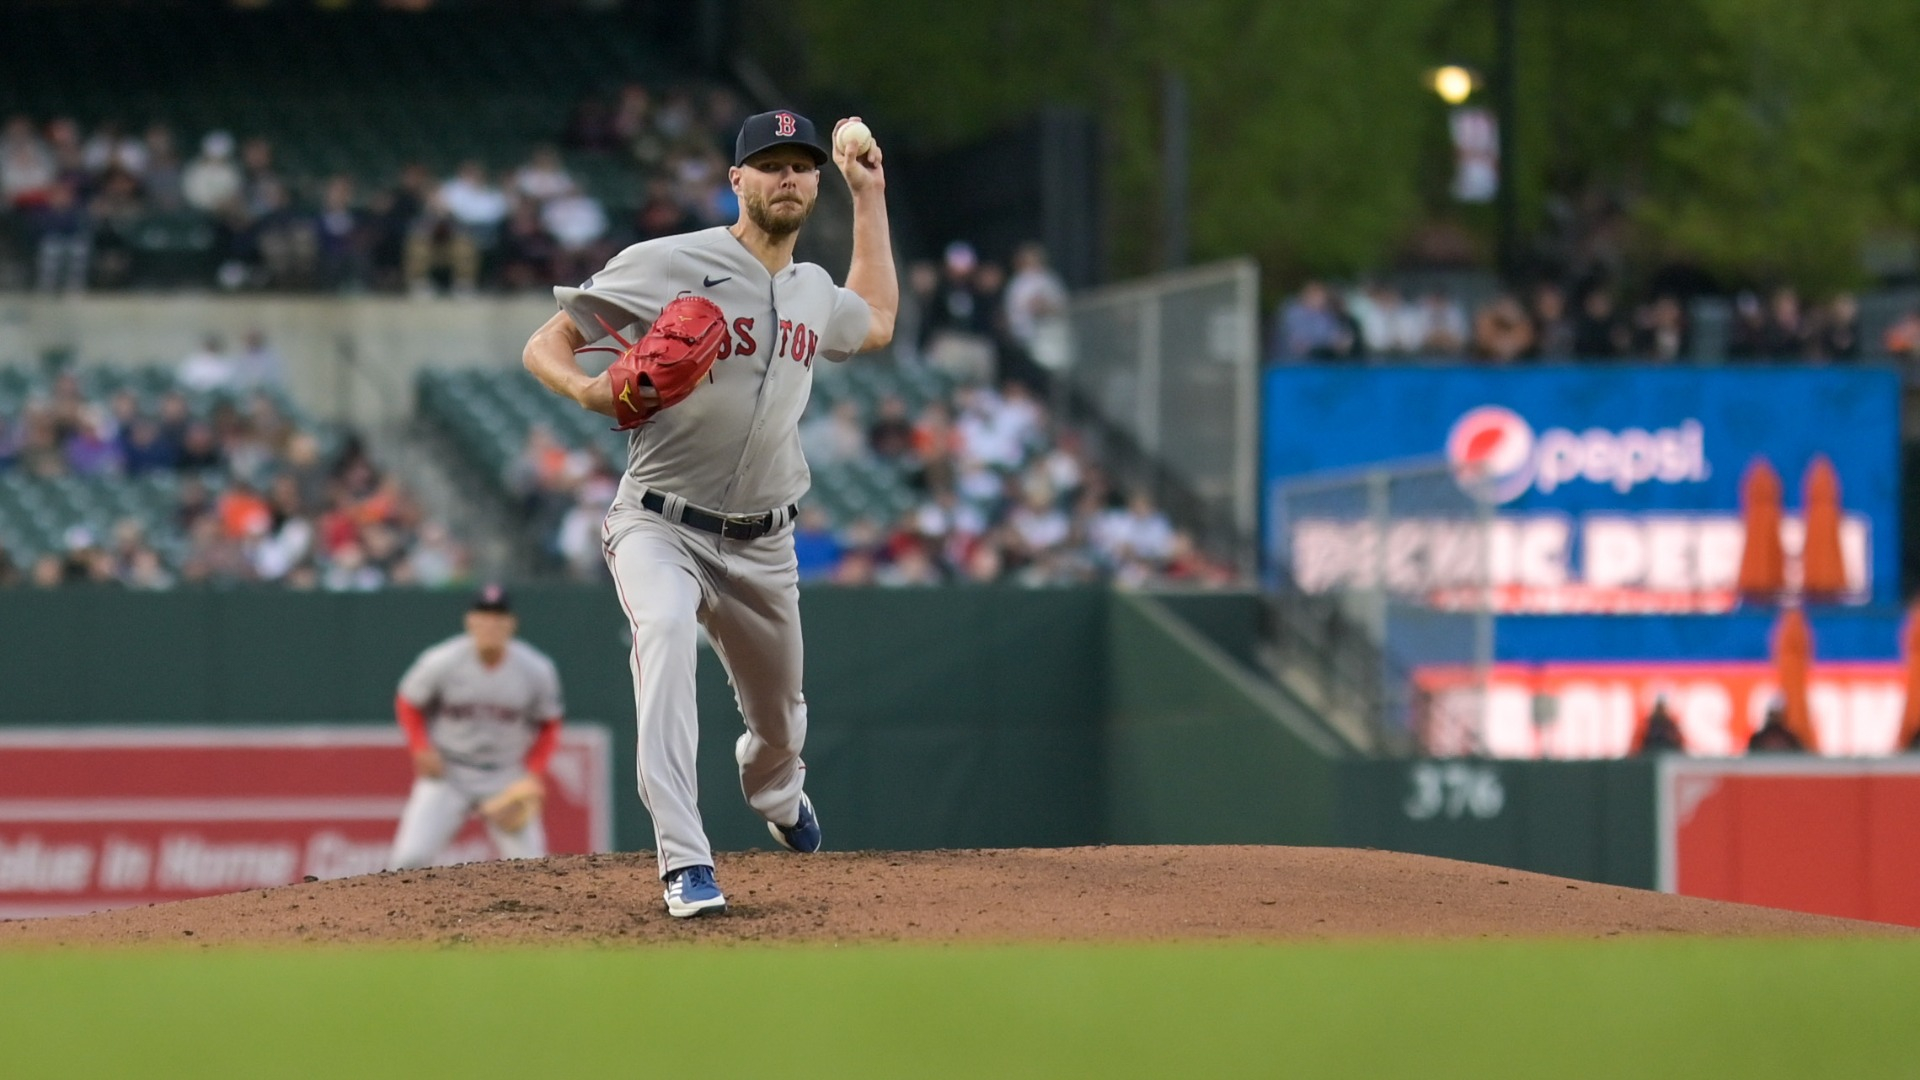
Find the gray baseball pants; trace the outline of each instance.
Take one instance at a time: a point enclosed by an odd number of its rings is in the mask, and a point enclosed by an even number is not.
[[[750,807],[767,820],[788,826],[797,821],[806,768],[800,757],[807,729],[797,566],[790,526],[754,541],[731,540],[670,521],[639,506],[616,502],[603,525],[606,557],[632,632],[631,662],[638,727],[637,766],[640,797],[653,818],[660,874],[714,861],[698,808],[696,671],[699,628],[702,624],[728,676],[747,729],[734,744],[742,791]]]
[[[429,866],[438,858],[481,804],[527,774],[522,768],[484,769],[447,762],[441,778],[416,777],[399,823],[389,863],[391,869],[410,869]],[[539,858],[548,854],[542,819],[536,814],[518,833],[509,833],[487,822],[485,826],[502,859]]]

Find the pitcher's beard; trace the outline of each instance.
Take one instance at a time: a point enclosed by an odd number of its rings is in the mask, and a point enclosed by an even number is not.
[[[756,195],[748,195],[745,202],[748,218],[758,228],[774,239],[782,239],[798,231],[811,214],[814,205],[809,202],[773,204],[764,198]]]

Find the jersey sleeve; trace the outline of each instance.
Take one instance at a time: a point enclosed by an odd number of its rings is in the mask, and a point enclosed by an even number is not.
[[[555,287],[555,299],[590,343],[609,337],[609,333],[634,324],[650,324],[671,297],[667,271],[673,248],[659,240],[629,246],[578,287]]]
[[[564,702],[557,669],[550,659],[545,659],[540,668],[540,676],[533,720],[540,722],[560,719],[564,713]]]
[[[398,688],[398,697],[422,710],[430,708],[439,696],[444,665],[442,658],[444,649],[436,647],[422,653],[402,676]]]
[[[856,293],[843,287],[835,287],[833,306],[821,339],[821,353],[831,361],[843,361],[858,351],[867,338],[871,322],[871,311],[866,301]]]

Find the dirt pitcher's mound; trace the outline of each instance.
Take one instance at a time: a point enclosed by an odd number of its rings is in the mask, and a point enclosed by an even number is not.
[[[1218,846],[827,853],[807,857],[761,852],[722,856],[718,876],[732,906],[728,915],[681,921],[665,915],[653,858],[644,854],[572,856],[373,875],[75,917],[0,923],[0,946],[38,944],[381,942],[521,944],[639,942],[1275,939],[1417,936],[1439,938],[1669,934],[1728,935],[1826,935],[1903,932],[1900,928],[1672,896],[1422,856],[1344,849]]]

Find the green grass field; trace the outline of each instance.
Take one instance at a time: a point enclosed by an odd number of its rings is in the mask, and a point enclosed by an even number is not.
[[[1286,946],[686,948],[629,951],[31,952],[0,954],[0,1076],[50,1076],[767,1077],[1347,1076],[1362,1077],[1911,1077],[1920,1074],[1920,942],[1855,940],[1820,942],[1637,941],[1612,943],[1360,944]]]

